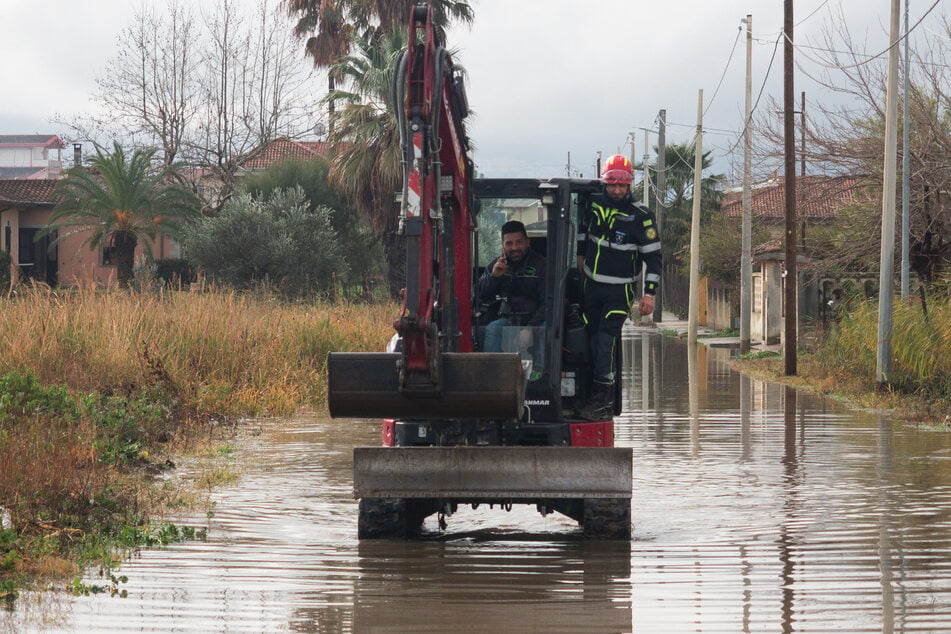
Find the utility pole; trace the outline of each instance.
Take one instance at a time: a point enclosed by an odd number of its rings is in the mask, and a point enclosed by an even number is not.
[[[650,176],[648,163],[649,155],[649,129],[643,128],[644,134],[644,152],[642,161],[643,173],[642,189],[643,193],[641,200],[646,206],[650,198]],[[639,289],[640,296],[643,296],[643,292],[646,284],[646,264],[642,264],[639,273],[640,284]],[[643,322],[646,318],[646,316],[639,319]]]
[[[697,341],[698,315],[699,308],[698,301],[699,273],[699,243],[702,161],[702,126],[703,104],[703,92],[701,88],[698,92],[698,107],[696,131],[693,194],[692,217],[690,241],[690,260],[688,326],[688,350],[695,348]]]
[[[666,171],[665,141],[666,127],[666,110],[661,109],[658,114],[658,151],[656,172],[657,176],[657,184],[655,189],[656,203],[655,215],[657,222],[657,231],[662,241],[665,211]],[[655,303],[653,319],[656,324],[662,322],[662,305],[663,283],[655,293]]]
[[[642,202],[646,204],[650,197],[650,178],[648,162],[649,156],[649,130],[645,128],[644,131],[644,151],[642,163],[643,165],[643,195]]]
[[[785,330],[784,345],[784,367],[785,375],[790,376],[797,374],[798,291],[798,283],[796,237],[796,188],[795,155],[794,92],[793,0],[784,0],[784,126],[785,182],[785,270],[784,307]]]
[[[907,297],[910,293],[910,244],[910,154],[909,145],[910,141],[909,120],[909,72],[910,68],[909,55],[909,0],[905,0],[904,11],[904,47],[905,51],[903,81],[903,113],[902,198],[901,251],[900,293],[902,297]]]
[[[806,117],[806,101],[805,90],[801,94],[800,122],[801,120],[801,144],[800,157],[801,165],[800,176],[804,178],[806,175]],[[804,252],[806,248],[806,216],[804,212],[801,222],[801,246]],[[797,190],[797,209],[802,207],[803,185],[801,182]]]
[[[888,62],[885,119],[885,154],[884,158],[881,245],[879,296],[879,318],[876,381],[881,387],[890,383],[892,347],[892,308],[893,296],[896,199],[897,109],[898,42],[900,27],[900,0],[891,0],[890,44]]]
[[[751,198],[751,164],[752,142],[751,138],[752,82],[752,14],[747,14],[745,21],[747,29],[746,48],[745,114],[744,135],[743,211],[742,220],[741,290],[740,325],[740,354],[749,353],[751,347],[752,273],[751,250],[751,227],[752,221]]]
[[[805,91],[802,91],[801,96],[800,118],[801,126],[801,143],[800,158],[801,166],[800,175],[805,178],[806,174],[806,96]]]

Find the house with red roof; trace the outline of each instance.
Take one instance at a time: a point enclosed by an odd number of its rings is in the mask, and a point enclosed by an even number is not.
[[[835,219],[838,211],[846,206],[867,200],[866,180],[853,176],[799,176],[796,181],[796,210],[798,222],[811,224],[829,222]],[[772,178],[764,182],[753,185],[751,192],[751,209],[755,222],[761,222],[769,226],[778,227],[778,232],[772,232],[776,238],[783,238],[785,217],[785,178]],[[726,191],[721,206],[722,213],[731,218],[742,219],[742,187]]]
[[[253,172],[260,171],[287,159],[312,160],[327,156],[329,145],[323,141],[306,141],[282,138],[273,141],[256,151],[251,153],[241,165],[242,172]]]
[[[103,287],[114,282],[116,277],[111,248],[102,246],[92,251],[84,241],[85,235],[70,236],[51,248],[56,236],[37,237],[47,224],[58,201],[53,191],[61,176],[62,163],[60,152],[65,146],[56,135],[0,135],[0,248],[10,255],[14,279],[28,279],[52,285],[74,286],[92,284]],[[286,159],[312,160],[327,153],[326,142],[278,139],[249,154],[238,174],[257,172]],[[155,242],[152,258],[181,258],[180,246],[174,240],[160,236]],[[203,171],[191,171],[190,176],[203,187],[215,187]],[[138,262],[144,255],[140,243],[135,257]],[[75,164],[82,163],[77,152],[73,159]]]
[[[279,138],[252,150],[241,157],[231,178],[238,180],[250,174],[263,171],[272,166],[286,160],[299,160],[308,161],[328,156],[329,144],[322,141],[308,141],[285,138]],[[222,178],[228,170],[205,168],[185,168],[179,172],[191,185],[203,200],[213,208],[222,200],[222,192],[226,190],[230,196],[231,187],[226,188]]]
[[[55,236],[38,237],[40,230],[47,226],[54,207],[59,202],[53,190],[60,179],[42,178],[38,179],[0,179],[0,248],[10,255],[13,280],[32,280],[52,286],[57,285],[70,286],[89,285],[106,286],[115,282],[116,274],[111,248],[101,247],[94,250],[84,243],[85,235],[79,234],[68,237],[51,248]],[[160,237],[155,243],[152,257],[157,258],[169,258],[180,257],[179,245],[172,240]],[[142,244],[137,249],[137,259],[143,255]]]
[[[785,266],[785,178],[773,178],[753,186],[751,193],[751,211],[754,223],[760,223],[769,230],[770,240],[752,247],[753,254],[751,337],[754,342],[779,343],[783,334]],[[796,182],[796,209],[800,240],[807,238],[809,227],[834,221],[840,211],[848,206],[870,201],[875,192],[869,188],[866,180],[855,176],[800,176]],[[808,260],[800,255],[797,261],[799,274],[798,307],[800,319],[805,316],[822,318],[824,309],[844,284],[864,283],[868,280],[854,276],[833,279],[816,276]],[[743,194],[742,187],[726,191],[721,207],[722,213],[728,218],[741,219],[743,211]]]

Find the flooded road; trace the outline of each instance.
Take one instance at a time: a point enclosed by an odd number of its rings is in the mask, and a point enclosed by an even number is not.
[[[356,502],[351,499],[352,447],[379,444],[378,422],[321,420],[313,417],[263,425],[264,433],[243,443],[236,458],[248,467],[242,482],[215,493],[215,517],[186,520],[190,525],[209,525],[208,540],[141,552],[122,567],[128,598],[48,593],[22,596],[13,612],[0,612],[0,631],[101,632],[828,632],[951,632],[951,433],[899,425],[879,415],[850,411],[815,396],[740,376],[728,368],[730,350],[702,348],[689,356],[684,341],[634,331],[625,333],[625,414],[616,420],[617,445],[634,448],[634,539],[624,543],[584,541],[575,523],[554,514],[544,518],[529,508],[460,510],[441,533],[431,517],[421,542],[356,541]],[[94,573],[86,582],[103,583]]]

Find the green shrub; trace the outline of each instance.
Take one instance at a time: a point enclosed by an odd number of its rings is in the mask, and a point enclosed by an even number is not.
[[[154,275],[156,279],[160,280],[166,285],[173,288],[183,285],[191,284],[194,280],[194,276],[191,265],[187,259],[179,258],[164,258],[155,261]]]
[[[108,464],[119,465],[126,464],[138,458],[145,447],[154,442],[157,437],[171,428],[172,424],[167,410],[149,395],[139,394],[132,396],[104,396],[98,393],[89,395],[83,399],[83,410],[93,423],[97,432],[94,444],[101,461]]]
[[[80,413],[77,403],[64,386],[43,386],[32,373],[10,372],[0,378],[0,423],[27,417],[46,417],[56,420],[74,421],[78,420]]]
[[[10,267],[11,263],[11,256],[5,251],[0,251],[0,290],[5,290],[9,288],[11,279]]]
[[[255,198],[247,194],[239,194],[233,198],[220,216],[204,219],[188,229],[183,236],[183,243],[192,261],[214,280],[236,288],[246,289],[264,286],[275,289],[289,298],[331,294],[338,280],[345,277],[349,270],[343,249],[332,226],[333,210],[327,207],[310,209],[301,188],[276,190],[267,197]]]
[[[347,266],[335,272],[345,297],[369,298],[373,289],[373,279],[385,270],[385,264],[381,236],[370,229],[366,222],[354,221],[357,217],[353,203],[330,181],[328,160],[317,156],[314,160],[288,159],[270,166],[265,171],[249,175],[241,181],[240,188],[258,199],[266,198],[276,191],[297,188],[302,190],[311,211],[323,206],[335,211],[330,218],[337,242],[341,247],[340,256]],[[498,239],[496,235],[493,250],[498,247]],[[389,299],[385,294],[381,299]]]

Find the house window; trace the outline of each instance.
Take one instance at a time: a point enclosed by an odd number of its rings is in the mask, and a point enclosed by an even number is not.
[[[103,247],[102,252],[102,265],[105,266],[115,265],[116,257],[116,247]]]

